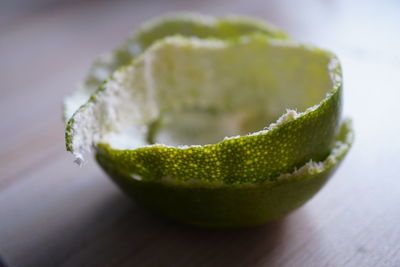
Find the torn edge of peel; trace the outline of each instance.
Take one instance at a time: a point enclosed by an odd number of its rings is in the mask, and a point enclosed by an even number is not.
[[[86,164],[86,160],[84,159],[82,154],[80,153],[74,152],[73,155],[75,159],[74,162],[75,163],[79,166],[81,167],[85,165]]]
[[[320,161],[315,161],[311,160],[298,169],[296,169],[291,173],[281,174],[277,179],[278,181],[281,180],[289,179],[296,176],[300,176],[304,174],[316,175],[323,172],[332,167],[336,165],[341,158],[345,155],[350,148],[354,140],[354,135],[352,130],[348,130],[350,131],[346,133],[344,140],[336,141],[329,155],[324,160]],[[342,123],[346,124],[349,129],[352,129],[352,122],[349,120],[347,120]]]
[[[86,160],[84,155],[92,152],[94,148],[94,144],[98,143],[101,139],[101,135],[99,132],[101,122],[96,117],[98,112],[94,108],[95,104],[90,100],[80,107],[70,119],[74,119],[68,123],[66,135],[70,137],[69,145],[70,149],[68,149],[73,155],[75,159],[74,162],[81,166],[85,164]],[[108,90],[103,90],[97,91],[95,99],[98,101],[100,99],[104,101],[114,101],[113,98],[119,87],[118,84],[123,78],[123,72],[117,71],[113,74],[113,78],[108,81]],[[102,107],[107,106],[106,110],[102,110],[108,114],[113,114],[113,112],[109,110],[109,105],[102,105]]]
[[[322,173],[331,167],[337,164],[338,160],[349,150],[350,146],[349,144],[342,142],[338,142],[337,146],[332,150],[330,154],[325,160],[321,161],[315,161],[311,160],[309,161],[301,167],[297,169],[295,169],[292,173],[288,173],[282,174],[277,178],[277,181],[287,180],[297,176],[301,176],[304,174],[312,175],[316,175]]]
[[[101,84],[100,80],[101,81],[107,80],[110,75],[109,71],[107,68],[107,64],[111,64],[114,59],[112,53],[108,52],[101,55],[95,61],[89,70],[88,75],[85,80],[81,82],[75,87],[75,91],[69,95],[65,97],[62,104],[63,108],[63,119],[65,123],[72,117],[76,110],[77,110],[89,100],[91,96]],[[94,85],[90,85],[89,82],[90,78],[99,81],[99,84]]]

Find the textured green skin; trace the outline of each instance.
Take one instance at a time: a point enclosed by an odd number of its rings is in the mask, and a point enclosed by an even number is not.
[[[186,181],[191,179],[232,183],[260,182],[272,180],[283,173],[290,173],[295,167],[299,168],[310,160],[319,161],[325,158],[329,153],[339,124],[341,109],[340,87],[315,110],[308,113],[296,119],[281,125],[265,134],[254,136],[245,136],[220,142],[215,144],[184,149],[156,145],[156,146],[139,148],[134,150],[116,150],[105,144],[99,144],[99,149],[107,155],[108,159],[126,172],[136,174],[148,180],[156,180],[166,176],[170,176],[177,180]]]
[[[130,150],[117,150],[106,144],[98,144],[99,149],[108,155],[109,160],[128,173],[139,175],[145,180],[157,180],[168,176],[180,181],[199,180],[205,180],[209,182],[222,182],[227,184],[271,181],[283,173],[289,173],[305,164],[309,160],[319,161],[325,158],[330,152],[339,124],[341,112],[341,95],[342,89],[340,80],[333,84],[329,94],[312,110],[307,111],[296,118],[283,123],[267,132],[256,135],[247,135],[222,141],[214,144],[197,147],[181,148],[158,145],[148,146]],[[281,48],[281,43],[277,44],[266,36],[261,35],[248,36],[247,41],[233,42],[225,42],[225,49],[231,49],[230,53],[238,51],[260,51]],[[297,44],[286,48],[282,52],[291,53],[290,57],[299,58],[311,54],[318,58],[322,58],[327,65],[330,60],[338,61],[331,53],[319,49],[305,47]],[[167,54],[176,48],[175,53],[184,53],[187,49],[191,49],[190,40],[182,37],[177,39],[160,40],[156,45],[161,54]],[[66,133],[67,149],[72,151],[71,138],[74,134],[70,129],[75,117],[72,117],[68,124]],[[332,70],[325,67],[324,72],[334,72],[340,77],[342,73],[339,66]],[[131,63],[138,68],[143,62],[143,57]],[[97,94],[93,94],[89,101],[96,103]],[[194,53],[202,53],[208,49],[213,52],[212,47],[204,50],[194,50]],[[314,73],[316,77],[320,77],[320,69]],[[82,111],[87,107],[81,106]],[[308,67],[307,62],[304,67]],[[101,93],[101,89],[97,93]]]
[[[329,153],[334,135],[338,126],[341,108],[341,87],[332,89],[332,95],[320,104],[318,108],[265,134],[257,136],[247,136],[223,141],[213,145],[204,146],[197,148],[182,149],[162,146],[147,147],[129,151],[119,151],[105,145],[99,145],[119,167],[148,179],[159,179],[166,176],[171,176],[182,181],[193,179],[213,181],[220,181],[227,183],[257,182],[274,179],[280,174],[292,171],[294,167],[300,167],[307,161],[311,159],[317,161],[322,159]],[[236,38],[247,34],[262,33],[262,35],[250,35],[251,43],[250,47],[271,46],[269,38],[286,38],[282,32],[273,29],[263,22],[247,19],[215,19],[211,26],[189,16],[185,17],[177,16],[151,23],[144,27],[133,37],[117,51],[129,51],[128,47],[133,44],[137,44],[143,49],[157,40],[162,43],[162,38],[176,33],[204,38],[212,37],[224,39],[229,38]],[[298,53],[306,53],[310,51],[322,58],[335,58],[328,52],[317,49],[305,49],[299,46],[292,49]],[[72,143],[74,116],[67,124],[66,133],[66,149],[73,152]],[[91,96],[89,102],[96,102],[96,93]],[[233,42],[232,47],[241,47]],[[212,158],[210,162],[206,161]],[[167,49],[166,45],[162,46]]]
[[[116,150],[105,144],[97,144],[97,160],[102,167],[122,189],[139,203],[159,213],[181,222],[208,227],[234,227],[258,225],[277,218],[300,206],[313,196],[326,182],[339,164],[324,164],[324,170],[317,174],[303,172],[286,175],[284,179],[279,178],[283,174],[292,172],[309,161],[323,161],[331,152],[339,126],[341,111],[341,82],[336,82],[328,96],[313,110],[308,111],[297,118],[284,123],[262,134],[254,136],[246,136],[225,140],[216,144],[182,149],[158,145],[130,150]],[[241,42],[240,37],[244,35],[256,46],[260,44],[268,46],[270,37],[286,39],[282,32],[271,30],[261,22],[238,20],[220,20],[211,26],[198,24],[196,20],[178,19],[144,27],[140,32],[114,53],[114,63],[106,66],[110,72],[127,63],[137,54],[131,54],[129,44],[139,44],[138,54],[155,41],[162,45],[163,38],[175,32],[185,36],[210,37],[224,39],[227,44],[235,45],[235,42]],[[72,151],[71,143],[73,116],[68,123],[66,135],[67,149]],[[318,56],[335,59],[334,55],[322,50],[302,47]],[[90,75],[85,83],[97,86],[100,81],[91,79]],[[96,93],[91,96],[90,101],[96,103]],[[345,153],[336,157],[339,163],[343,157]],[[341,76],[340,66],[334,72]],[[319,78],[320,72],[314,71],[315,76]],[[141,181],[136,180],[132,176],[141,177]],[[340,136],[337,140],[345,142]]]
[[[99,152],[96,156],[97,161],[121,189],[138,203],[158,213],[180,222],[203,227],[238,227],[259,225],[278,218],[299,207],[315,195],[328,180],[346,154],[339,155],[336,165],[328,164],[323,172],[317,174],[301,173],[292,175],[274,182],[236,185],[238,184],[223,185],[180,183],[161,181],[139,181],[132,178],[130,174],[124,172],[111,162],[106,154]],[[351,130],[343,126],[344,135],[352,134]],[[343,137],[343,136],[338,139],[344,142]]]

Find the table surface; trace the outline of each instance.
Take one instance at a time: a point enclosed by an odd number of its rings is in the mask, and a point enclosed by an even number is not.
[[[400,121],[398,113],[400,94],[400,3],[393,1],[353,1],[313,0],[291,1],[238,0],[158,1],[75,1],[69,5],[66,1],[39,9],[2,25],[0,29],[0,66],[1,84],[0,91],[0,255],[6,266],[400,266]],[[257,228],[229,230],[208,230],[183,225],[158,217],[139,207],[122,194],[93,161],[81,168],[72,163],[72,156],[64,150],[64,128],[60,114],[62,97],[71,92],[84,75],[93,59],[100,53],[112,49],[142,22],[151,17],[178,10],[190,10],[210,14],[242,13],[264,18],[285,29],[295,38],[333,50],[338,54],[344,68],[344,114],[353,118],[357,139],[341,167],[323,190],[303,207],[280,220]]]

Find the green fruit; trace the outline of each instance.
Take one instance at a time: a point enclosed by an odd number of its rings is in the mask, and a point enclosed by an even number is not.
[[[174,17],[154,22],[129,40],[123,47],[115,52],[115,58],[131,44],[140,44],[142,54],[128,56],[109,69],[112,74],[69,119],[66,131],[66,148],[74,154],[78,162],[82,162],[84,152],[95,149],[98,162],[120,187],[139,203],[176,220],[200,226],[215,227],[231,227],[257,225],[277,218],[298,207],[314,195],[324,184],[350,148],[353,134],[348,121],[341,124],[341,71],[337,58],[329,52],[292,41],[279,31],[270,29],[259,21],[242,19],[209,20]]]

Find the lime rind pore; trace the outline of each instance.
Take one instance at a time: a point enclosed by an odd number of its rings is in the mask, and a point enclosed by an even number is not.
[[[209,40],[179,37],[170,37],[159,41],[148,49],[145,54],[133,61],[133,67],[146,60],[146,55],[150,54],[169,45],[187,47],[193,47],[202,46],[211,49],[222,49],[228,46],[261,44],[267,46],[274,46],[294,48],[313,53],[319,56],[326,57],[327,71],[332,82],[332,87],[323,99],[300,114],[292,110],[287,111],[276,123],[272,124],[266,129],[248,135],[232,137],[212,145],[177,147],[162,145],[138,145],[138,149],[120,150],[112,148],[103,143],[101,134],[108,130],[119,131],[119,127],[108,123],[118,120],[117,116],[109,102],[101,103],[102,99],[114,99],[115,94],[124,99],[130,96],[124,96],[124,90],[119,90],[126,71],[132,71],[129,66],[118,71],[95,93],[87,104],[81,107],[67,125],[67,149],[75,153],[78,161],[82,160],[81,151],[90,150],[92,143],[121,169],[144,180],[159,180],[168,177],[181,181],[197,180],[210,182],[237,183],[252,183],[273,180],[283,173],[289,173],[295,168],[301,168],[308,160],[318,161],[322,160],[331,152],[334,136],[338,128],[340,115],[341,72],[337,59],[331,54],[322,50],[310,47],[306,47],[293,42],[274,40],[258,36],[248,36],[245,40],[239,40],[235,43],[219,40]],[[117,105],[120,109],[121,102],[116,101]],[[109,117],[104,120],[104,115]]]

